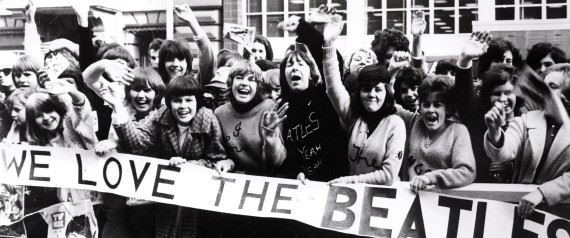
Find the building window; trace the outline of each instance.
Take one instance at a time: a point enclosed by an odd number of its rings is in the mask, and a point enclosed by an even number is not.
[[[347,0],[311,0],[307,1],[301,0],[247,0],[247,10],[246,14],[248,26],[256,27],[256,33],[269,37],[281,37],[288,36],[288,33],[278,29],[278,24],[293,15],[296,15],[304,18],[314,9],[319,7],[322,4],[330,4],[337,8],[337,13],[342,15],[346,20]],[[346,35],[346,26],[343,31],[342,35]]]
[[[496,20],[534,20],[557,19],[568,19],[568,13],[567,9],[569,0],[495,0],[495,15]]]
[[[468,33],[472,33],[472,22],[478,19],[478,0],[380,0],[367,0],[367,7],[368,24],[367,33],[372,35],[377,30],[388,28],[396,29],[404,32],[410,35],[411,29],[411,17],[413,12],[419,10],[424,12],[427,24],[428,23],[425,34],[447,34]]]

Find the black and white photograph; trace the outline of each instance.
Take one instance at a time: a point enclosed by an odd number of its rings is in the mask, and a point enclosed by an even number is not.
[[[570,56],[570,0],[0,0],[0,237],[37,238],[83,237],[94,238],[133,238],[390,237],[570,237]]]

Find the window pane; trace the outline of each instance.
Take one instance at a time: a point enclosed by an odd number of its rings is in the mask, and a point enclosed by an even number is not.
[[[405,11],[389,11],[391,12],[387,12],[387,28],[390,29],[394,29],[399,30],[403,32],[405,32]]]
[[[325,4],[325,5],[327,4],[327,0],[310,0],[309,3],[309,7],[312,8],[318,8],[321,4]]]
[[[563,19],[567,17],[567,6],[565,5],[561,6],[548,6],[547,9],[547,19]]]
[[[367,35],[372,35],[377,30],[382,30],[382,12],[369,12],[368,15]]]
[[[347,8],[347,1],[345,0],[332,0],[332,5],[338,10],[346,10]]]
[[[478,9],[460,9],[459,12],[460,13],[459,20],[459,32],[462,33],[471,33],[473,28],[472,27],[472,23],[473,21],[477,21],[478,17],[477,13]]]
[[[435,14],[434,21],[434,33],[439,34],[453,34],[455,28],[453,15],[454,11],[452,10],[435,10],[434,13]]]
[[[495,11],[495,16],[496,20],[514,20],[515,11],[514,7],[511,7],[507,8],[496,8]]]
[[[477,7],[477,0],[460,0],[459,2],[459,6],[462,7]]]
[[[454,5],[454,0],[434,0],[434,6],[437,7],[453,7]]]
[[[304,1],[300,0],[289,0],[288,7],[289,7],[289,11],[303,11],[304,9]]]
[[[257,28],[256,29],[256,34],[262,34],[262,17],[260,16],[248,16],[248,26]]]
[[[403,0],[389,0],[391,1],[387,1],[387,8],[404,8],[406,7],[405,2],[407,1]]]
[[[370,8],[371,7],[375,9],[381,9],[382,7],[382,2],[384,1],[378,0],[368,0],[368,5],[366,5]]]
[[[281,32],[278,28],[278,24],[284,20],[284,16],[282,15],[267,15],[267,36],[270,37],[283,37],[284,35],[282,30]]]
[[[521,7],[521,14],[520,12],[521,19],[541,19],[541,7]]]
[[[276,0],[274,1],[268,1],[267,4],[267,11],[270,12],[283,12],[284,10],[284,1],[282,0]]]
[[[422,8],[428,8],[429,6],[429,1],[427,0],[414,0],[412,1],[412,5],[413,7]]]
[[[252,13],[253,12],[261,12],[261,0],[248,0],[247,2],[248,8],[248,12]]]
[[[521,4],[541,4],[541,0],[521,0]]]
[[[566,0],[547,0],[547,3],[566,3]]]
[[[514,0],[495,0],[495,4],[498,5],[512,5],[514,4]]]

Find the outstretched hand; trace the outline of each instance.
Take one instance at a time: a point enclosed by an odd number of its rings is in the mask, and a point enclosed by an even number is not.
[[[344,24],[342,20],[342,17],[338,15],[334,15],[339,17],[337,17],[331,18],[331,21],[326,23],[323,30],[323,36],[325,44],[325,46],[330,46],[340,35],[344,27]]]
[[[421,36],[425,31],[427,23],[426,22],[425,18],[425,14],[423,11],[419,10],[413,13],[412,18],[411,31],[413,36]]]
[[[174,11],[179,18],[188,23],[191,21],[196,19],[196,18],[192,10],[188,4],[181,4],[183,5],[178,5],[174,7]]]
[[[460,65],[462,61],[467,61],[471,60],[480,56],[486,52],[488,48],[488,44],[492,37],[487,31],[481,32],[477,31],[472,33],[471,36],[464,46],[461,52],[459,61]]]
[[[129,68],[127,65],[122,63],[118,60],[105,60],[104,65],[105,72],[108,77],[108,79],[114,82],[117,82],[126,85],[128,85],[133,81],[134,77],[132,73],[133,69]]]
[[[37,8],[36,7],[36,6],[32,0],[29,0],[27,6],[26,4],[25,11],[26,21],[29,22],[33,22],[35,18]]]
[[[318,24],[322,24],[329,23],[335,21],[341,21],[338,19],[342,19],[342,17],[341,16],[336,14],[336,9],[333,7],[322,4],[318,8],[310,13],[306,20],[309,23]]]
[[[272,110],[263,113],[260,127],[260,131],[262,138],[267,138],[274,137],[277,135],[276,131],[278,127],[287,117],[286,112],[289,107],[289,103],[285,103],[279,107],[281,100],[280,98],[273,106]]]

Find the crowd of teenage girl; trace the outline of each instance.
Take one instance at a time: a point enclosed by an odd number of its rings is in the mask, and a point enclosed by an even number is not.
[[[549,43],[539,43],[531,46],[525,61],[511,41],[494,37],[487,32],[473,32],[456,58],[438,61],[434,72],[428,70],[422,40],[426,24],[421,13],[413,14],[411,42],[402,32],[391,29],[377,30],[370,45],[343,56],[334,46],[343,29],[343,19],[331,8],[322,5],[306,18],[292,16],[279,25],[280,29],[298,35],[286,52],[274,52],[267,38],[257,35],[251,48],[240,52],[224,49],[214,52],[210,41],[188,5],[175,6],[175,12],[181,21],[190,27],[199,50],[198,67],[193,68],[193,58],[187,41],[153,39],[148,49],[149,65],[138,65],[128,50],[118,43],[92,44],[93,33],[88,24],[89,5],[83,0],[72,3],[78,20],[78,42],[61,39],[42,43],[34,21],[35,11],[33,4],[26,8],[25,55],[11,62],[1,62],[0,87],[2,95],[0,132],[4,143],[12,143],[93,150],[100,155],[115,151],[169,160],[170,167],[190,163],[217,170],[222,173],[235,173],[327,182],[331,185],[347,183],[390,185],[398,181],[408,181],[412,191],[466,186],[474,182],[536,184],[537,188],[519,199],[518,215],[528,217],[536,207],[564,215],[567,209],[559,204],[570,197],[570,126],[556,118],[569,116],[570,66],[563,51]],[[343,237],[347,235],[310,227],[294,221],[248,217],[210,212],[164,204],[151,204],[128,207],[124,197],[111,194],[96,195],[90,191],[27,187],[26,214],[63,201],[73,202],[102,195],[104,203],[95,206],[102,237]],[[558,113],[532,105],[523,91],[515,89],[517,80],[530,74],[537,77],[551,90],[545,94],[561,101]],[[40,217],[32,216],[25,219],[28,237],[45,237],[47,227]],[[70,63],[57,77],[46,70],[46,66],[63,58]]]

